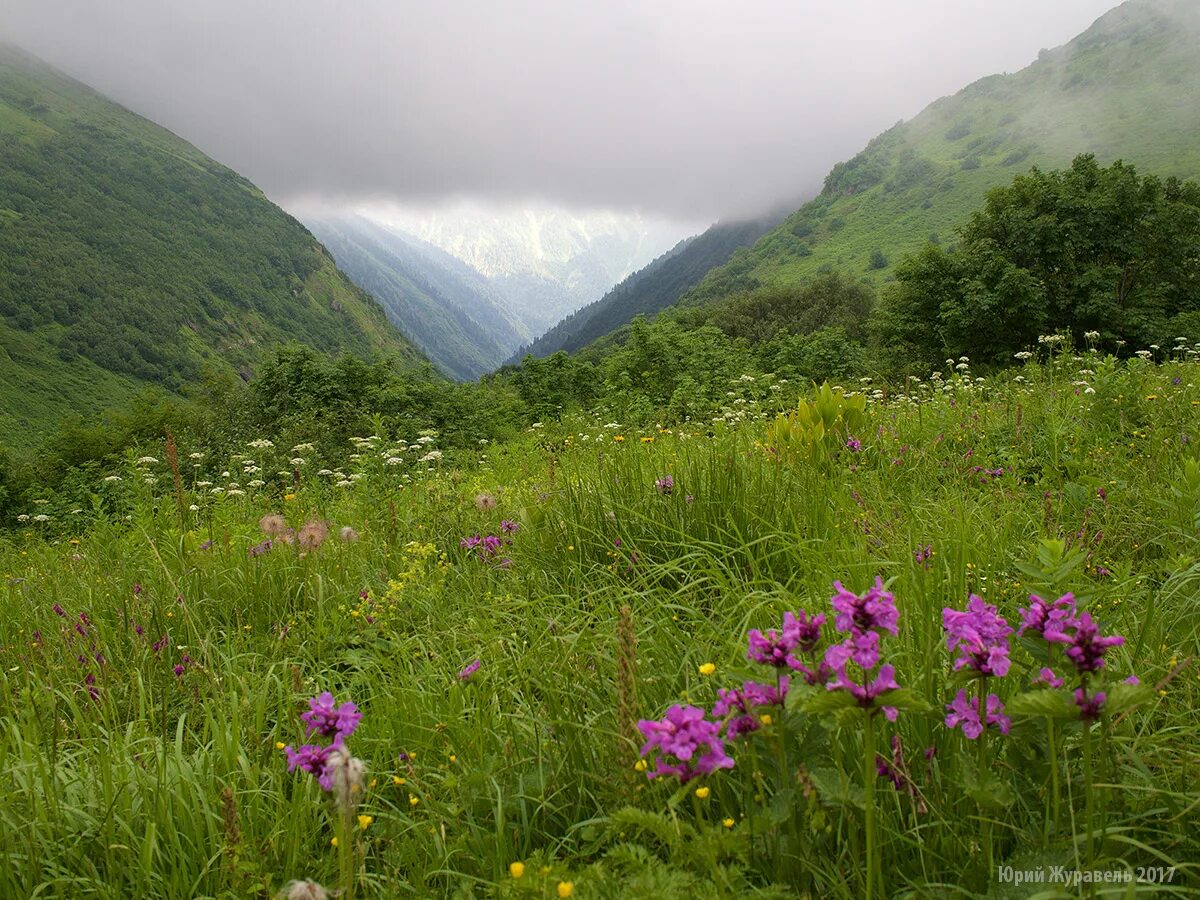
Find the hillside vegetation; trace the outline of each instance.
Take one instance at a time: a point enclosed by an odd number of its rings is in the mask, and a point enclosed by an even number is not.
[[[0,535],[0,789],[0,896],[271,897],[291,878],[312,879],[343,897],[641,898],[979,896],[996,889],[998,869],[1130,872],[1121,896],[1192,895],[1200,878],[1195,776],[1200,760],[1197,587],[1200,582],[1200,372],[1181,351],[1159,365],[1054,345],[1019,370],[979,380],[963,362],[897,392],[805,389],[745,372],[729,381],[737,415],[716,424],[638,427],[603,409],[530,428],[503,445],[443,447],[442,435],[397,423],[334,445],[314,445],[322,423],[292,419],[221,446],[151,440],[77,485],[33,495],[14,530]],[[1061,638],[1037,620],[1040,598],[1053,607]],[[301,382],[273,381],[266,397],[285,397]],[[1088,890],[1048,880],[1067,896]]]
[[[901,123],[874,139],[862,152],[831,170],[821,195],[798,210],[749,249],[741,250],[680,299],[682,304],[702,304],[757,287],[794,287],[822,271],[837,270],[881,283],[893,277],[896,264],[928,243],[954,245],[961,227],[989,188],[1006,183],[1028,167],[1065,168],[1078,153],[1093,153],[1103,165],[1119,159],[1135,164],[1142,172],[1184,178],[1200,177],[1200,54],[1200,7],[1188,0],[1129,0],[1063,47],[1042,52],[1036,62],[1018,73],[986,77],[952,96],[936,101],[910,122]]]
[[[206,366],[249,373],[264,348],[296,339],[320,350],[394,354],[414,362],[420,356],[388,322],[381,308],[345,278],[313,236],[245,180],[173,135],[11,47],[0,47],[0,382],[5,398],[0,418],[7,442],[27,446],[69,415],[93,411],[153,383],[171,388],[197,378]]]

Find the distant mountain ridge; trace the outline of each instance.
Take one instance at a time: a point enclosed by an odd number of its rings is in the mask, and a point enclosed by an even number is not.
[[[362,215],[305,216],[307,225],[332,253],[340,268],[382,305],[390,318],[445,374],[460,380],[471,380],[497,368],[517,346],[531,336],[528,329],[513,312],[508,299],[486,277],[462,261],[432,244],[384,227]]]
[[[382,226],[439,247],[482,273],[507,300],[515,316],[534,334],[538,334],[586,304],[598,299],[612,286],[675,244],[687,229],[636,214],[605,212],[580,213],[549,207],[529,207],[507,211],[466,206],[424,213],[402,210],[367,210],[367,215]]]
[[[609,290],[602,298],[566,317],[530,344],[520,349],[508,362],[517,363],[526,353],[541,358],[558,351],[575,352],[640,315],[653,315],[675,303],[685,292],[694,286],[712,269],[728,261],[737,250],[747,247],[785,218],[786,211],[748,220],[716,223],[699,235],[685,239],[665,253]]]
[[[318,240],[249,182],[176,136],[16,48],[0,45],[0,398],[0,425],[12,441],[28,444],[69,415],[87,413],[124,400],[151,383],[171,388],[198,377],[206,366],[248,372],[266,349],[295,339],[323,351],[393,355],[413,365],[425,364],[419,352],[388,322],[382,308],[343,275]]]

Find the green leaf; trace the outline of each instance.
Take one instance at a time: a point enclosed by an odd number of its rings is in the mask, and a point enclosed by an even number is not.
[[[1052,689],[1042,689],[1025,692],[1011,699],[1006,705],[1005,711],[1009,716],[1028,717],[1047,717],[1055,719],[1072,719],[1078,717],[1078,709],[1070,695],[1063,691]]]
[[[927,700],[908,688],[901,688],[880,694],[875,702],[879,706],[893,707],[899,710],[918,712],[929,712],[933,707]]]
[[[1114,716],[1143,703],[1150,701],[1154,696],[1154,691],[1150,686],[1141,684],[1134,685],[1123,683],[1119,683],[1107,690],[1107,695],[1103,711],[1108,716]]]
[[[848,708],[857,705],[857,701],[849,692],[842,690],[817,692],[803,704],[803,711],[812,714],[825,714]]]

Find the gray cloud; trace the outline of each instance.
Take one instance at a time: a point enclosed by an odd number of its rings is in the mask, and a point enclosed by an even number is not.
[[[707,0],[509,0],[342,0],[6,0],[0,10],[0,34],[181,135],[251,179],[284,204],[307,198],[356,203],[371,200],[427,204],[462,196],[495,203],[538,199],[571,206],[625,208],[690,219],[761,209],[814,189],[830,166],[900,118],[986,74],[1022,68],[1043,48],[1064,43],[1115,4],[1115,0],[788,0],[748,3]]]

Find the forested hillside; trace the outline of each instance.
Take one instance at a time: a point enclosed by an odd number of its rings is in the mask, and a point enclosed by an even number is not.
[[[325,351],[398,354],[415,362],[420,355],[387,321],[382,309],[343,275],[313,236],[250,183],[177,137],[12,47],[0,47],[0,387],[4,400],[0,421],[11,443],[25,444],[66,416],[110,405],[151,383],[173,388],[198,377],[205,366],[249,372],[265,347],[295,340]]]

